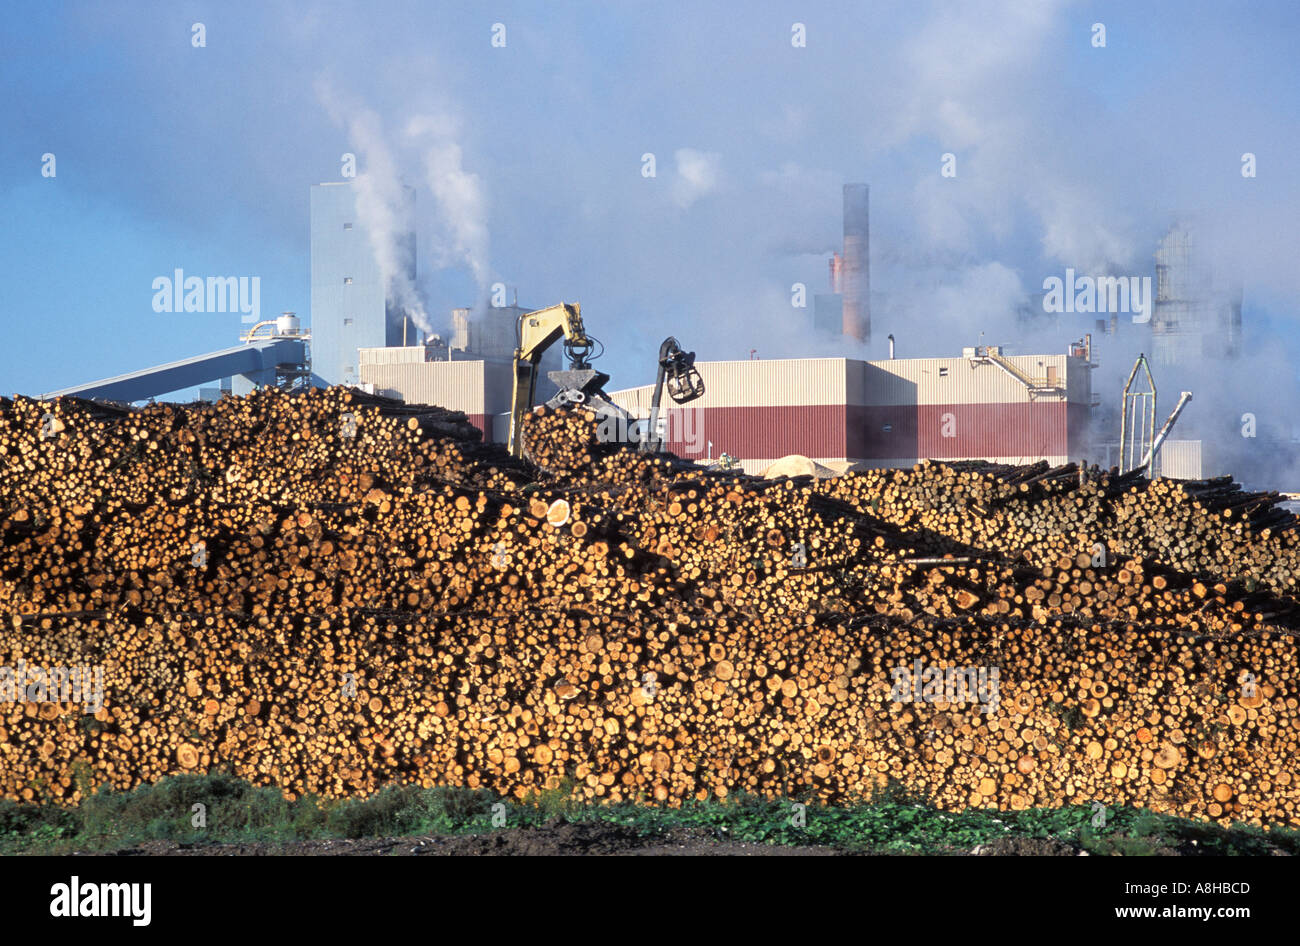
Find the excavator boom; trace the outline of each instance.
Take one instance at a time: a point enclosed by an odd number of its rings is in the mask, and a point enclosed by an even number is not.
[[[525,456],[521,424],[534,403],[538,368],[544,352],[562,337],[569,360],[568,368],[548,375],[560,390],[546,404],[552,408],[581,407],[605,421],[614,420],[630,441],[638,439],[633,418],[623,409],[609,400],[602,387],[610,378],[590,366],[589,360],[595,341],[585,333],[579,304],[562,303],[521,315],[518,322],[508,448],[512,456]],[[685,403],[704,395],[704,384],[694,364],[695,353],[683,351],[675,338],[669,337],[661,345],[649,427],[641,443],[641,449],[655,452],[663,447],[658,432],[659,409],[665,385],[674,402]]]
[[[656,382],[653,390],[651,412],[645,436],[639,448],[645,452],[657,452],[663,448],[663,442],[659,432],[660,409],[665,384],[671,398],[678,403],[686,403],[702,396],[705,392],[703,380],[694,365],[695,353],[682,350],[676,338],[670,336],[661,344]]]
[[[509,452],[517,457],[522,455],[521,425],[523,417],[531,407],[535,396],[538,366],[545,351],[561,337],[566,337],[575,348],[590,350],[591,344],[585,333],[579,304],[560,303],[540,310],[522,314],[517,324],[517,347],[514,353],[514,372],[509,435]]]
[[[532,407],[535,398],[538,367],[545,351],[562,337],[569,364],[567,370],[551,372],[549,376],[561,390],[548,402],[548,406],[557,407],[582,405],[600,415],[615,415],[627,420],[627,414],[605,398],[602,386],[610,377],[590,367],[589,357],[596,342],[585,333],[579,304],[562,303],[521,315],[518,324],[518,345],[514,353],[514,375],[508,450],[515,457],[523,456],[522,419]]]

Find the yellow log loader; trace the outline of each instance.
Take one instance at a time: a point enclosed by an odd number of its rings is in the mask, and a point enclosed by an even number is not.
[[[546,404],[553,408],[582,408],[595,414],[599,420],[614,420],[619,430],[626,431],[630,440],[642,440],[642,449],[658,450],[662,442],[658,432],[658,415],[661,395],[666,382],[672,400],[682,404],[704,394],[704,385],[694,365],[694,352],[683,352],[674,338],[666,339],[660,351],[650,424],[644,438],[638,433],[638,421],[608,398],[603,389],[610,376],[591,367],[590,360],[599,341],[588,335],[583,324],[579,303],[561,303],[543,309],[522,314],[518,319],[508,445],[511,456],[525,456],[522,434],[522,419],[533,408],[539,364],[546,349],[562,338],[569,365],[567,369],[549,372],[548,377],[560,389]]]

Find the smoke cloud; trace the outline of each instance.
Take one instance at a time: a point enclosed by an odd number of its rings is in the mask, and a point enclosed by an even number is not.
[[[401,140],[404,149],[399,152],[385,132],[380,116],[373,110],[337,93],[328,81],[317,82],[318,97],[334,122],[344,129],[362,167],[355,180],[359,221],[367,228],[377,264],[388,288],[390,300],[427,334],[433,331],[424,291],[412,276],[411,249],[406,239],[416,231],[416,221],[411,218],[403,167],[419,167],[434,205],[433,245],[420,251],[427,252],[437,267],[466,266],[483,297],[491,277],[487,203],[481,178],[465,169],[455,121],[444,115],[417,114],[406,121]]]
[[[433,331],[424,300],[412,275],[414,268],[407,236],[414,232],[414,221],[410,216],[405,186],[399,174],[397,162],[384,134],[382,121],[377,113],[354,102],[345,102],[326,80],[317,82],[318,96],[332,119],[345,130],[350,146],[358,156],[360,168],[354,181],[358,219],[368,233],[375,260],[391,301],[425,333]]]
[[[465,264],[471,271],[482,296],[490,279],[488,213],[484,188],[480,177],[464,168],[462,150],[456,139],[456,124],[450,118],[422,115],[411,118],[406,127],[406,139],[421,151],[426,183],[436,202],[439,220],[443,222],[446,235],[440,260],[442,265]]]

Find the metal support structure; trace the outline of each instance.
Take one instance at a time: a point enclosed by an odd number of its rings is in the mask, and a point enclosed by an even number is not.
[[[1155,434],[1157,391],[1145,354],[1141,353],[1138,357],[1123,388],[1120,441],[1120,473],[1126,473],[1149,463]],[[1133,389],[1140,368],[1144,371],[1149,390]]]

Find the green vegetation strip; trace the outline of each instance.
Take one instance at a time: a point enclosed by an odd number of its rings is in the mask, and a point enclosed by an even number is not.
[[[74,809],[0,801],[0,853],[62,854],[77,851],[109,851],[157,840],[199,845],[209,844],[479,834],[562,823],[612,823],[650,840],[669,836],[799,846],[828,846],[849,852],[913,854],[965,854],[1010,838],[1050,840],[1093,855],[1196,854],[1300,854],[1300,830],[1263,830],[1243,824],[1229,828],[1136,810],[1079,806],[1021,811],[971,810],[956,814],[936,810],[892,785],[872,799],[845,806],[801,805],[791,801],[743,798],[689,804],[677,809],[632,804],[598,805],[575,801],[567,787],[541,793],[522,802],[500,798],[485,790],[392,786],[367,799],[333,801],[310,797],[288,801],[275,788],[259,788],[227,775],[174,776],[127,792],[100,790]]]

